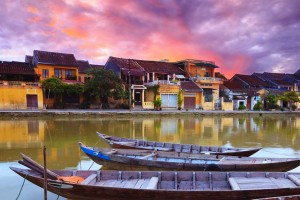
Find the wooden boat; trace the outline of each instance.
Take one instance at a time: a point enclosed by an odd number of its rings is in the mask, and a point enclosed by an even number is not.
[[[134,171],[90,170],[47,170],[47,190],[65,198],[74,199],[97,200],[95,199],[114,200],[126,199],[135,200],[159,200],[163,199],[182,200],[187,199],[242,200],[264,198],[275,196],[283,196],[300,194],[300,173],[276,172],[222,172],[168,171]],[[9,168],[24,178],[36,185],[43,188],[44,182],[44,170],[32,162],[23,158],[20,162],[31,169],[24,169],[13,167]],[[69,179],[74,180],[76,179],[81,181],[61,181]]]
[[[287,171],[295,168],[300,165],[300,159],[292,158],[264,158],[242,157],[211,155],[204,155],[184,153],[159,151],[130,149],[109,149],[94,147],[87,147],[79,141],[79,145],[82,151],[95,162],[109,169],[122,170],[174,170],[187,171],[191,170],[204,171]]]
[[[238,156],[242,156],[246,157],[251,155],[255,153],[262,148],[232,148],[213,146],[201,146],[189,144],[178,144],[172,143],[158,142],[142,140],[135,139],[123,138],[112,136],[110,136],[97,132],[97,135],[107,143],[113,148],[136,149],[150,149],[154,150],[155,149],[163,151],[189,152],[196,154],[206,154],[219,155]]]

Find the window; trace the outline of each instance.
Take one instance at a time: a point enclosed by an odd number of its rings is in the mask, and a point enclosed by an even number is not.
[[[211,77],[209,72],[205,72],[204,78],[205,77]]]
[[[44,78],[48,78],[49,76],[49,70],[47,69],[42,69],[42,77]]]
[[[60,69],[55,69],[54,71],[55,77],[60,78],[62,78],[62,70]]]

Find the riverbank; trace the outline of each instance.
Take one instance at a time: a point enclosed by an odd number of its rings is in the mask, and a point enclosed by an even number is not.
[[[74,110],[70,109],[64,110],[52,109],[47,110],[0,110],[0,119],[7,119],[23,117],[36,118],[61,117],[65,118],[66,117],[70,118],[93,117],[109,118],[118,117],[148,117],[167,116],[203,116],[250,116],[254,117],[256,116],[260,117],[265,116],[278,116],[291,115],[300,116],[300,111],[221,111],[213,110],[215,111],[192,110],[176,110],[174,109],[157,111],[149,110],[113,110],[93,110],[89,109],[83,110]]]

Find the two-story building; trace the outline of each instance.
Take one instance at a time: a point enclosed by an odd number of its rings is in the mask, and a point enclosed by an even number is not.
[[[206,110],[215,110],[215,105],[220,101],[219,96],[219,84],[223,84],[223,80],[220,78],[215,77],[215,70],[220,67],[218,67],[214,62],[208,61],[189,59],[185,59],[187,60],[183,60],[176,62],[176,65],[181,69],[186,72],[190,80],[192,80],[198,84],[198,86],[202,88],[204,97],[202,100],[201,104],[203,109]]]
[[[10,62],[0,61],[0,109],[43,109],[43,93],[41,85],[38,81],[39,77],[35,72],[33,65],[29,63],[21,62]]]
[[[217,101],[219,96],[219,85],[222,84],[222,79],[215,77],[215,68],[218,68],[214,63],[210,62],[195,60],[185,60],[176,62],[158,61],[151,61],[141,60],[110,57],[106,63],[104,69],[115,71],[125,83],[130,86],[135,107],[137,105],[141,105],[143,109],[149,109],[153,108],[153,100],[159,98],[162,100],[162,108],[179,108],[177,107],[196,109],[208,109],[213,110],[215,101]],[[178,106],[178,99],[183,97],[183,104]],[[153,88],[157,87],[157,91],[153,92]]]

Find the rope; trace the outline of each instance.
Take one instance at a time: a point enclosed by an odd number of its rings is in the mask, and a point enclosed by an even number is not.
[[[291,156],[291,155],[280,153],[278,153],[270,151],[263,149],[262,149],[259,151],[263,151],[274,154],[287,156]]]
[[[89,168],[88,171],[89,171],[95,162],[93,160],[93,162]]]
[[[58,194],[57,199],[58,200],[60,196],[59,194],[61,189],[61,188],[60,186]]]
[[[25,175],[21,188],[17,197],[16,200],[18,200],[19,197],[22,191],[23,187],[24,186],[27,175],[26,173],[26,177]]]

